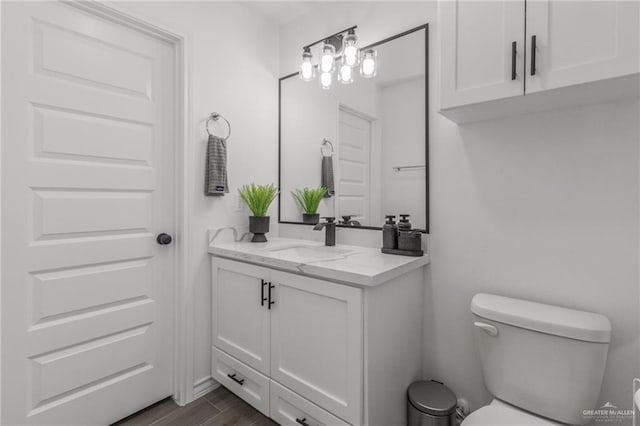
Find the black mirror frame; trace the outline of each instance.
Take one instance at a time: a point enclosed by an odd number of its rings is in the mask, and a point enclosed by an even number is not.
[[[430,214],[429,191],[429,39],[428,24],[424,24],[361,48],[362,49],[375,47],[420,30],[425,30],[425,173],[426,227],[420,231],[428,234],[430,230]],[[282,82],[287,79],[298,76],[298,72],[279,78],[278,87],[278,188],[282,187],[281,159],[282,149],[281,133],[282,125]],[[278,223],[311,226],[301,222],[283,221],[281,217],[281,192],[278,196]],[[381,230],[381,227],[369,226],[351,226],[337,224],[338,227],[353,229]]]

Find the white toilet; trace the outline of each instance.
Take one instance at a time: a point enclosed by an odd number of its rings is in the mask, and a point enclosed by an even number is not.
[[[462,426],[507,426],[558,425],[562,424],[581,425],[588,423],[591,419],[583,415],[583,411],[595,408],[604,372],[611,332],[609,319],[602,315],[488,294],[478,294],[472,299],[471,308],[485,385],[495,398],[490,404],[475,411],[463,421]]]

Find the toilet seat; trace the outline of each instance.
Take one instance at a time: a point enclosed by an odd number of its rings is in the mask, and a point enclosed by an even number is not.
[[[473,412],[463,421],[461,426],[554,426],[567,425],[543,418],[521,410],[500,401],[494,400],[491,404],[483,407]]]

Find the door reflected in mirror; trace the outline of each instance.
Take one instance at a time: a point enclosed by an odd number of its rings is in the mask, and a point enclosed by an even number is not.
[[[327,187],[327,193],[320,203],[317,213],[322,217],[333,216],[344,226],[367,228],[381,228],[386,215],[410,214],[413,227],[428,232],[428,126],[427,122],[428,104],[426,83],[428,74],[427,41],[427,26],[425,25],[374,44],[377,54],[377,74],[375,78],[362,78],[356,72],[353,83],[347,85],[336,82],[329,90],[322,90],[317,79],[310,82],[302,81],[297,74],[280,79],[280,223],[303,223],[303,214],[308,224],[309,212],[305,211],[293,195],[294,191],[309,188]]]

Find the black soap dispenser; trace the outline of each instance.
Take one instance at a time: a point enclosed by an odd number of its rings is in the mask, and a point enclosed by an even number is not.
[[[398,227],[395,221],[396,215],[386,215],[386,221],[383,227],[382,234],[383,232],[383,249],[398,249]]]
[[[400,220],[398,224],[398,230],[401,231],[408,231],[412,229],[412,225],[409,220],[410,215],[408,214],[400,214]]]

